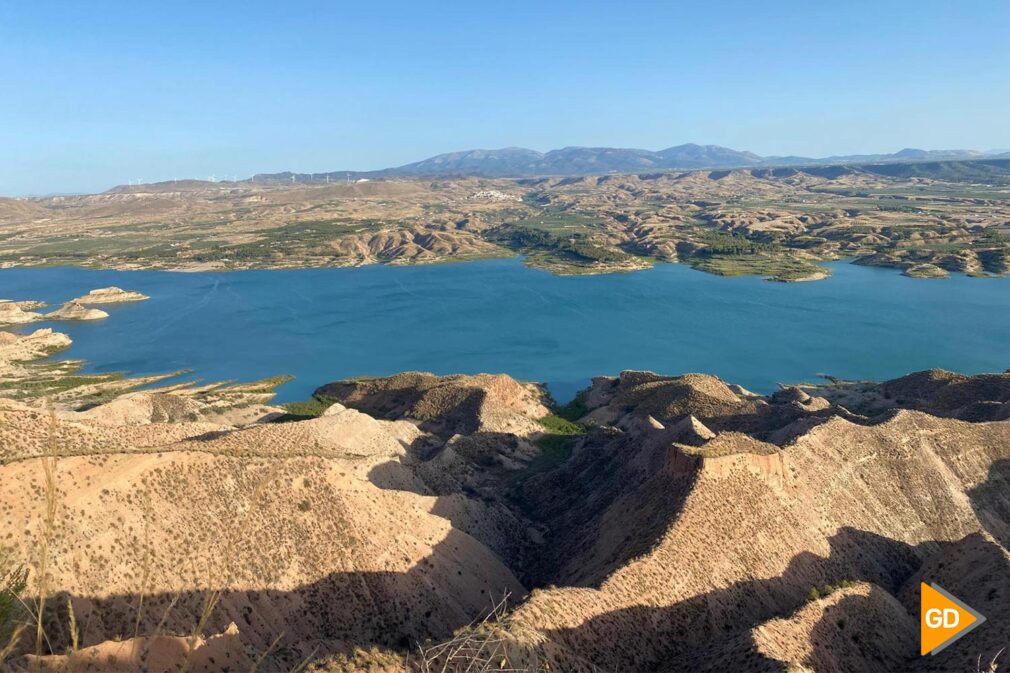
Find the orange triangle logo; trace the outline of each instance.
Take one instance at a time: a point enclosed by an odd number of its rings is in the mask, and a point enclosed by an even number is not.
[[[985,617],[934,583],[930,585],[921,582],[920,621],[920,629],[921,655],[936,654],[941,651],[985,621]]]

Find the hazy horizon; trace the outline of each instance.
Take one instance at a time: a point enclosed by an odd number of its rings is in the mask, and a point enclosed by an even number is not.
[[[255,173],[242,174],[213,173],[206,175],[176,175],[149,179],[138,177],[90,190],[59,190],[16,194],[0,193],[0,197],[37,197],[97,193],[121,186],[128,186],[132,184],[152,184],[162,182],[190,180],[224,182],[235,180],[240,181],[252,179],[255,175],[272,174],[290,172],[295,174],[304,175],[347,172],[358,173],[394,168],[440,155],[472,151],[485,151],[490,152],[507,149],[530,149],[543,153],[569,147],[592,148],[604,148],[657,151],[684,144],[715,145],[711,143],[688,141],[659,147],[633,147],[570,145],[564,147],[537,148],[506,145],[499,147],[477,147],[448,150],[424,157],[416,157],[395,164],[364,168],[341,166],[309,171],[296,170],[289,167],[279,167],[274,170],[266,170]],[[917,149],[931,151],[961,150],[997,154],[1002,154],[1010,151],[1004,148],[943,147],[939,148],[915,146],[862,152],[846,152],[820,157],[809,154],[794,154],[788,155],[816,159],[837,156],[874,155],[883,155],[896,153],[904,149]],[[739,151],[750,151],[745,148],[728,148]]]
[[[394,2],[378,13],[365,7],[306,2],[289,9],[262,2],[142,7],[115,1],[84,4],[65,2],[0,7],[0,57],[10,98],[0,110],[0,195],[97,192],[122,183],[291,171],[377,170],[448,152],[516,146],[543,151],[568,146],[658,149],[691,142],[773,155],[825,156],[895,152],[903,148],[991,150],[1010,146],[1003,110],[1010,101],[1010,46],[1001,34],[1010,17],[1010,5],[991,1],[956,7],[937,2],[855,3],[829,8],[788,1],[757,7],[747,3],[625,4],[584,3],[572,9],[519,3],[480,6],[449,2],[435,9]]]

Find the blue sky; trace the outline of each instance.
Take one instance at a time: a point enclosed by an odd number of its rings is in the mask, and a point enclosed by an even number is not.
[[[604,145],[657,149],[686,142],[719,144],[764,154],[820,155],[892,151],[905,147],[986,149],[1010,147],[1010,4],[1002,0],[841,2],[439,2],[101,2],[0,2],[0,195],[99,190],[127,181],[252,174],[256,172],[372,169],[405,163],[446,151],[516,145],[543,150],[570,145]]]

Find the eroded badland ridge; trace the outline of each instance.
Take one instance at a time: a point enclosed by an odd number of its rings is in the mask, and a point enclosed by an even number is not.
[[[338,181],[325,174],[232,182],[177,181],[117,188],[103,194],[0,200],[0,265],[81,265],[107,268],[232,269],[349,266],[376,263],[407,264],[525,255],[529,264],[559,273],[602,273],[642,269],[657,261],[683,262],[708,272],[727,275],[756,274],[782,280],[818,279],[826,272],[817,262],[852,257],[863,263],[902,269],[908,275],[933,279],[956,271],[978,276],[1004,274],[1010,269],[1010,159],[659,171],[517,179],[412,175],[360,181]]]
[[[496,670],[589,671],[968,671],[1006,645],[1010,575],[1010,374],[968,376],[930,370],[880,384],[835,382],[758,396],[708,375],[662,376],[641,371],[599,378],[566,408],[555,408],[541,387],[500,375],[440,377],[422,373],[324,384],[311,402],[284,410],[269,406],[271,382],[235,387],[176,386],[137,390],[124,380],[31,384],[41,373],[31,359],[68,345],[53,332],[44,331],[0,341],[6,387],[0,408],[0,539],[31,571],[26,595],[46,595],[44,659],[32,659],[35,631],[23,635],[12,665],[53,670],[288,670],[307,662],[313,670],[419,670],[418,646],[470,633],[462,658],[492,647]],[[989,617],[989,623],[934,658],[918,658],[916,589],[921,579],[937,582]],[[508,603],[493,622],[469,627],[507,594]]]

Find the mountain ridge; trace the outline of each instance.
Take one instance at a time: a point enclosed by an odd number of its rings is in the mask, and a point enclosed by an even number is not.
[[[763,156],[718,145],[687,143],[654,151],[634,148],[569,146],[545,152],[514,146],[497,149],[472,149],[444,153],[404,165],[371,171],[335,171],[316,173],[295,173],[290,171],[257,174],[250,179],[255,182],[273,182],[278,181],[307,182],[353,180],[378,178],[464,175],[479,177],[495,177],[568,176],[598,174],[680,170],[794,166],[810,166],[867,163],[899,163],[925,161],[947,161],[1007,158],[1010,154],[961,149],[931,150],[904,148],[894,153],[839,155],[817,158],[792,155],[784,156]]]

